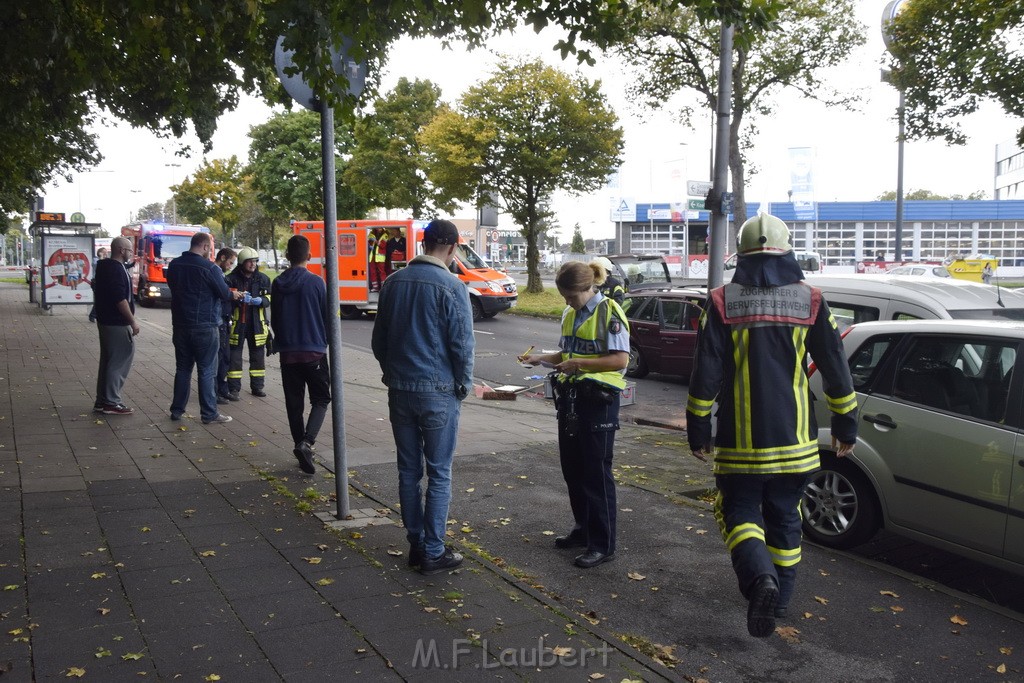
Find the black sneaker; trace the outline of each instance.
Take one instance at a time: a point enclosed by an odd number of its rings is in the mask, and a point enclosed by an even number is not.
[[[293,452],[299,463],[301,470],[307,474],[315,474],[315,468],[312,456],[311,445],[304,441],[299,441],[293,450]]]
[[[100,403],[95,403],[93,407],[93,413],[102,413],[105,407],[106,407],[110,404]]]
[[[464,560],[463,556],[446,546],[444,553],[438,557],[432,558],[425,557],[421,560],[419,572],[423,575],[430,576],[460,566]]]
[[[779,595],[777,580],[772,576],[766,574],[759,577],[750,590],[749,597],[747,620],[748,631],[751,636],[762,638],[770,636],[775,631],[775,617],[774,613]]]
[[[422,546],[416,546],[410,545],[408,557],[408,566],[412,568],[421,566],[424,556],[424,550]]]
[[[105,415],[131,415],[135,412],[133,409],[122,404],[116,405],[106,405],[102,407],[101,412]]]
[[[227,397],[223,396],[218,396],[216,400],[216,403],[220,405],[225,405],[230,403],[230,401]]]

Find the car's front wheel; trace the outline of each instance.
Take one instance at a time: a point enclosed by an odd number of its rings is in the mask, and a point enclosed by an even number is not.
[[[636,378],[644,378],[649,372],[647,364],[642,352],[631,342],[628,362],[625,373],[627,377]]]
[[[812,474],[801,503],[804,533],[811,540],[825,546],[841,549],[853,547],[870,539],[879,528],[879,507],[876,495],[869,481],[856,466],[833,455],[822,453],[822,469]]]

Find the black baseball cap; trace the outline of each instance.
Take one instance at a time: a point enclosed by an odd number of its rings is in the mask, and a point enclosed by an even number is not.
[[[441,219],[435,219],[428,224],[424,231],[424,241],[439,244],[451,245],[459,243],[459,233],[457,228],[452,222]]]

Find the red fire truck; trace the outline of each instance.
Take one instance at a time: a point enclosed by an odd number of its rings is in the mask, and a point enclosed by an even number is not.
[[[144,306],[152,306],[157,301],[170,301],[170,291],[167,284],[166,271],[170,261],[189,250],[192,236],[198,232],[210,232],[208,227],[193,225],[170,225],[159,223],[148,222],[132,224],[122,227],[120,235],[132,240],[135,257],[135,266],[129,270],[132,282],[133,293],[140,304]]]

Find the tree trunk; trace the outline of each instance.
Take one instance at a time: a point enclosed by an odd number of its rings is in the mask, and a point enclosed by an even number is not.
[[[279,265],[279,258],[276,244],[275,225],[272,219],[270,222],[270,246],[273,252],[274,256],[275,271],[280,270]]]
[[[527,292],[532,293],[541,293],[545,290],[540,276],[538,267],[539,259],[539,250],[537,246],[537,236],[535,224],[527,226],[526,234],[527,244],[527,269],[528,273]]]

